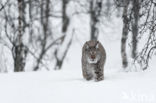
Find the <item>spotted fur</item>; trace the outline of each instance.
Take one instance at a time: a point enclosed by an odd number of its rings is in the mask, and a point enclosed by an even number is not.
[[[82,60],[81,58],[82,64],[82,70],[83,76],[86,80],[90,80],[95,79],[96,81],[100,81],[104,79],[104,66],[106,59],[106,53],[104,48],[100,42],[99,41],[95,41],[91,40],[92,41],[88,41],[83,45],[82,52]]]

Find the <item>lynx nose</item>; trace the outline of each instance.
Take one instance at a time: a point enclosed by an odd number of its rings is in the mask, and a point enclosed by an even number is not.
[[[91,55],[91,59],[95,59],[95,55]]]

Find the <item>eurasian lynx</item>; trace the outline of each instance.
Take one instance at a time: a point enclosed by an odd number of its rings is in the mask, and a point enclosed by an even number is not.
[[[106,54],[105,50],[100,42],[98,41],[90,40],[92,41],[87,41],[84,45],[82,51],[82,67],[83,77],[87,80],[95,79],[97,81],[103,80],[104,79],[104,75],[103,74],[104,70],[103,70],[106,58]]]

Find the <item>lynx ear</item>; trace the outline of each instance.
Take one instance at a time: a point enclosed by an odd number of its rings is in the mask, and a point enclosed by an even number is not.
[[[95,47],[97,48],[95,49],[99,48],[99,41],[98,40]]]
[[[89,49],[89,46],[87,41],[86,44],[86,49]]]

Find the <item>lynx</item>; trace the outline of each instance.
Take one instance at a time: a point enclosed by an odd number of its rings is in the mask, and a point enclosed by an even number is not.
[[[100,42],[98,41],[90,40],[92,41],[88,41],[83,45],[82,52],[82,60],[81,58],[82,64],[82,69],[83,77],[87,80],[91,80],[93,79],[97,81],[100,81],[104,79],[104,66],[106,59],[106,53],[104,48]]]

